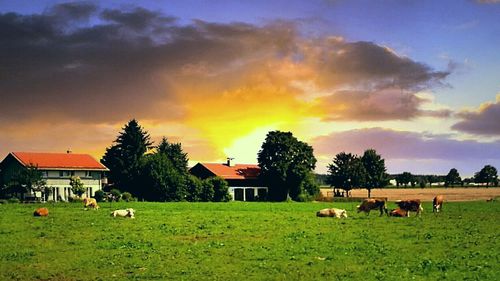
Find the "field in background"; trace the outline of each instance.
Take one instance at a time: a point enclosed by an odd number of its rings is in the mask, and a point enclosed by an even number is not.
[[[43,205],[13,204],[0,205],[0,280],[410,280],[497,280],[500,269],[500,201],[448,203],[444,207],[444,212],[436,215],[430,212],[431,203],[425,203],[422,217],[399,218],[379,217],[376,212],[368,216],[354,213],[355,203],[144,203],[140,202],[103,204],[100,211],[84,211],[81,205],[68,203],[44,204],[50,211],[50,217],[36,218],[31,215],[35,208]],[[348,209],[349,218],[343,220],[315,217],[315,211],[332,206]],[[137,211],[135,220],[109,217],[110,209],[132,207]]]
[[[393,188],[373,189],[371,193],[371,197],[381,197],[388,198],[389,201],[393,201],[403,199],[412,199],[416,198],[425,201],[431,201],[438,194],[444,195],[447,202],[448,201],[468,201],[485,200],[500,196],[500,188],[496,187],[494,188],[419,188]],[[351,197],[367,197],[367,189],[356,189],[351,191]],[[328,193],[331,196],[332,189],[328,188],[322,188],[321,191],[325,197]]]

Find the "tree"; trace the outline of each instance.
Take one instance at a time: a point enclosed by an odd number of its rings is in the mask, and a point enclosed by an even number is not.
[[[261,147],[261,149],[258,153],[258,162],[261,169],[260,176],[262,180],[268,187],[268,195],[270,200],[275,201],[283,201],[289,198],[297,200],[300,194],[308,191],[303,189],[302,183],[308,175],[315,168],[316,160],[313,154],[313,148],[306,143],[302,142],[295,138],[291,132],[271,131],[267,135],[265,140]]]
[[[396,180],[399,184],[403,184],[405,187],[409,184],[414,185],[414,179],[415,177],[409,172],[403,172],[403,173],[396,176]]]
[[[190,202],[198,202],[202,200],[203,182],[197,177],[192,175],[188,175],[186,179],[187,195],[186,200]]]
[[[185,200],[187,195],[186,186],[186,176],[178,172],[166,154],[162,153],[153,153],[143,158],[142,166],[141,181],[142,189],[138,190],[137,197],[150,201],[178,201]]]
[[[461,178],[456,168],[451,168],[445,179],[445,185],[446,187],[451,186],[455,184],[461,184],[462,182]]]
[[[498,178],[497,169],[494,167],[490,165],[485,165],[479,172],[475,173],[474,178],[476,183],[486,183],[486,186],[492,185],[493,186],[498,184]]]
[[[24,200],[24,194],[31,191],[35,192],[44,190],[46,185],[46,181],[43,177],[41,171],[39,171],[37,165],[30,164],[23,168],[17,172],[7,184],[9,191],[15,193],[21,193],[21,200]]]
[[[76,176],[72,176],[71,178],[70,176],[70,181],[71,191],[79,197],[81,197],[85,191],[86,190],[83,183],[80,178],[81,177]]]
[[[213,201],[216,202],[226,202],[231,200],[231,197],[228,191],[228,184],[223,178],[217,177],[212,177],[207,179],[207,180],[213,187],[214,192],[213,197]]]
[[[200,200],[203,202],[209,202],[213,201],[214,196],[215,192],[214,191],[214,187],[211,181],[208,178],[202,181],[202,191],[200,195]]]
[[[366,172],[366,179],[363,185],[368,191],[368,197],[371,198],[371,190],[374,188],[381,188],[387,185],[389,181],[388,179],[388,175],[386,172],[385,160],[373,149],[366,150],[361,158],[362,163]]]
[[[329,177],[328,182],[332,187],[344,189],[348,194],[351,189],[362,186],[366,183],[366,171],[360,158],[350,153],[341,152],[335,156],[331,164],[328,165],[328,171]]]
[[[110,169],[109,176],[109,180],[122,191],[126,191],[131,192],[135,197],[139,193],[138,188],[139,187],[138,180],[140,173],[140,161],[143,156],[152,146],[149,134],[145,131],[142,128],[134,118],[125,125],[112,146],[106,149],[106,152],[100,162]]]
[[[173,165],[180,173],[187,174],[188,172],[188,159],[187,154],[182,149],[181,143],[169,143],[167,138],[163,137],[160,143],[157,147],[157,153],[161,153],[165,154],[169,158]]]

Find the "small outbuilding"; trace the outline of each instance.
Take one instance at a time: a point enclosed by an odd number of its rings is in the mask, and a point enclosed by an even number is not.
[[[217,176],[222,178],[228,182],[229,188],[229,192],[233,199],[237,201],[262,201],[267,199],[268,188],[264,186],[259,178],[260,170],[260,166],[253,164],[233,164],[231,158],[225,163],[198,163],[189,170],[191,174],[201,179],[204,179]]]

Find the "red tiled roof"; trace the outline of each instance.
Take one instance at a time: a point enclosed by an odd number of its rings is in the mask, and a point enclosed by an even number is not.
[[[260,172],[260,168],[258,165],[250,164],[237,164],[233,166],[227,166],[226,164],[212,163],[199,163],[216,175],[225,179],[256,179]]]
[[[11,155],[19,161],[22,165],[26,166],[31,164],[35,165],[40,169],[47,169],[51,168],[56,169],[78,169],[85,170],[83,169],[94,170],[108,170],[105,166],[100,163],[91,156],[87,154],[59,153],[44,153],[22,152],[11,152]]]

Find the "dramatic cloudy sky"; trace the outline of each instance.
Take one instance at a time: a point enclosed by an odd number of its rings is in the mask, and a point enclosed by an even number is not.
[[[500,0],[415,1],[349,1],[343,0],[279,1],[104,1],[6,1],[0,0],[0,158],[12,151],[65,151],[69,148],[75,152],[90,153],[99,159],[128,120],[136,118],[156,141],[164,136],[183,145],[193,163],[200,161],[222,161],[227,156],[235,157],[237,162],[256,163],[256,154],[269,130],[289,131],[314,147],[318,163],[317,172],[323,172],[336,154],[343,151],[361,154],[366,148],[375,148],[386,160],[389,172],[444,173],[456,167],[463,176],[470,176],[488,163],[500,168]]]

